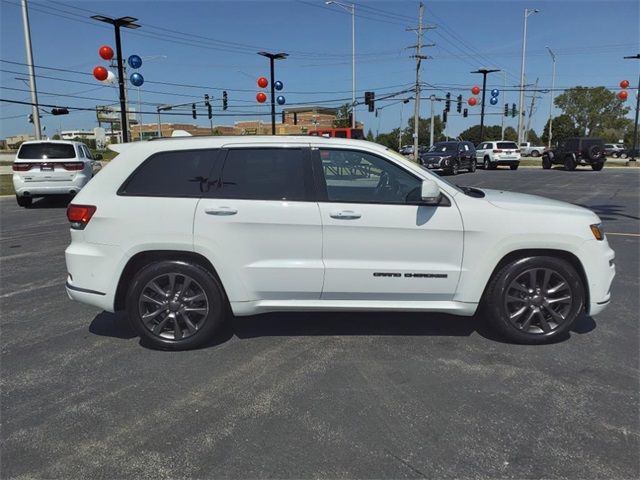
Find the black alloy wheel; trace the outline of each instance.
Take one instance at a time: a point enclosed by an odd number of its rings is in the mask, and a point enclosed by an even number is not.
[[[539,256],[520,259],[510,263],[497,273],[490,283],[485,297],[488,306],[489,320],[494,327],[508,339],[521,343],[533,344],[546,343],[565,334],[583,311],[584,305],[584,288],[579,276],[572,265],[560,258]]]
[[[127,296],[127,311],[130,321],[141,337],[156,347],[174,350],[180,350],[198,347],[209,340],[222,321],[226,310],[226,302],[223,291],[217,279],[201,266],[181,261],[162,261],[145,266],[135,276]]]
[[[450,170],[450,174],[453,175],[457,175],[459,172],[459,163],[457,160],[453,160],[452,166],[451,166]]]
[[[477,165],[477,161],[474,159],[470,161],[470,163],[469,172],[472,173],[476,171]]]

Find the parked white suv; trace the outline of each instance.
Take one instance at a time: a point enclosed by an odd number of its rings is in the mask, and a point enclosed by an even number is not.
[[[491,141],[489,142],[483,142],[478,145],[476,149],[476,157],[478,166],[482,165],[485,170],[494,169],[500,165],[508,165],[513,170],[517,170],[521,159],[520,151],[516,143],[511,141]]]
[[[274,311],[426,311],[472,316],[481,304],[493,326],[512,341],[540,344],[565,334],[579,314],[597,315],[610,301],[609,289],[615,272],[614,256],[601,229],[598,215],[582,207],[530,195],[457,187],[385,147],[365,141],[332,138],[275,136],[271,137],[209,137],[160,140],[115,146],[121,153],[79,193],[66,212],[71,223],[71,243],[66,250],[67,292],[71,298],[111,312],[124,309],[139,334],[153,345],[171,349],[193,348],[209,340],[229,310],[238,316]]]
[[[17,153],[15,161],[12,166],[13,174],[13,183],[18,205],[25,207],[31,206],[33,198],[52,195],[74,195],[83,188],[101,167],[100,156],[94,157],[86,145],[80,142],[68,141],[29,141],[22,144]]]

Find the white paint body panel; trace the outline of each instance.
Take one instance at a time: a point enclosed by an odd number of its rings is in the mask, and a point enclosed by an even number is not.
[[[593,212],[580,207],[535,196],[486,190],[486,198],[475,198],[462,193],[447,182],[381,146],[364,141],[300,137],[194,138],[128,144],[78,195],[73,203],[98,206],[85,231],[71,231],[72,241],[66,252],[70,286],[102,293],[98,295],[67,288],[70,298],[113,312],[117,286],[128,260],[138,253],[153,250],[187,251],[202,255],[215,267],[236,316],[283,310],[418,310],[473,315],[495,266],[509,253],[525,249],[553,249],[575,255],[583,267],[589,288],[589,311],[596,315],[609,300],[609,290],[615,270],[612,262],[614,254],[606,241],[595,241],[588,225],[601,222]],[[126,178],[150,155],[159,151],[223,147],[227,142],[236,145],[304,146],[356,148],[379,155],[422,178],[434,180],[452,204],[448,207],[182,198],[123,197],[115,194]],[[373,272],[444,273],[447,278],[373,277]],[[356,219],[336,219],[330,216],[335,210],[352,210],[361,215]],[[238,212],[232,215],[210,215],[204,210],[224,207]]]

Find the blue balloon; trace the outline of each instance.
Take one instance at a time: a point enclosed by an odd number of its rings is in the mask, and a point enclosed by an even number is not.
[[[283,96],[278,96],[276,100],[279,105],[284,105],[285,103],[285,97]]]
[[[500,93],[498,89],[492,89],[491,92],[491,96],[493,97],[497,97],[499,94]]]
[[[494,97],[491,97],[490,102],[491,105],[496,105],[498,102],[498,98],[496,96],[492,96]]]
[[[280,81],[276,81],[274,84],[274,88],[279,91],[283,89],[283,83]]]
[[[141,67],[142,63],[142,58],[137,55],[132,55],[128,57],[128,63],[131,68],[137,69]]]
[[[140,73],[136,72],[130,76],[130,81],[134,86],[139,87],[144,83],[144,79],[142,75]]]

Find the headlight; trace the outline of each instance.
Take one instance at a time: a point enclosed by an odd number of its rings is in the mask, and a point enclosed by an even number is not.
[[[596,239],[602,241],[604,238],[604,232],[601,224],[593,224],[589,226],[593,234]]]

